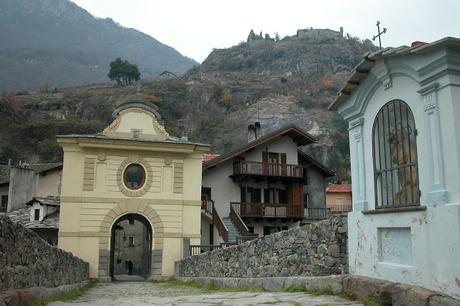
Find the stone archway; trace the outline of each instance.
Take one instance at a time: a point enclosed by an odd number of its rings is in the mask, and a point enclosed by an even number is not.
[[[129,214],[136,214],[141,216],[149,222],[152,229],[152,252],[151,261],[150,278],[155,279],[161,277],[162,269],[162,262],[164,227],[160,217],[150,206],[136,199],[127,199],[117,205],[107,213],[100,225],[99,258],[99,264],[98,277],[101,279],[110,280],[110,264],[111,260],[110,255],[110,241],[113,225],[123,216]]]
[[[132,280],[147,279],[150,275],[151,271],[152,239],[152,234],[153,230],[148,220],[140,214],[125,214],[116,220],[112,227],[111,233],[110,254],[110,263],[109,267],[110,277],[114,280]]]

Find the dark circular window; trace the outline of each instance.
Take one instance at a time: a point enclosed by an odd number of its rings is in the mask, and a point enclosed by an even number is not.
[[[125,186],[130,189],[137,190],[135,189],[139,189],[144,185],[145,179],[145,171],[143,167],[139,164],[130,164],[130,165],[126,167],[124,173],[123,177]]]

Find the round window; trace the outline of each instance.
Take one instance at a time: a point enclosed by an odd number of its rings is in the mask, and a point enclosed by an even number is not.
[[[139,164],[130,164],[125,168],[123,177],[124,179],[124,183],[127,188],[134,190],[139,189],[144,185],[145,179],[145,171],[143,167]]]

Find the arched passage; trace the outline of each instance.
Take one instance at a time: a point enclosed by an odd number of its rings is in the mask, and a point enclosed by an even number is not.
[[[122,202],[124,203],[119,203],[108,212],[101,223],[99,231],[100,238],[99,245],[99,260],[98,277],[101,279],[109,280],[111,275],[110,268],[111,260],[112,256],[110,256],[111,250],[111,235],[113,226],[119,219],[128,214],[135,214],[144,217],[148,222],[152,231],[152,248],[150,277],[148,278],[155,279],[160,278],[162,274],[162,267],[163,239],[164,227],[161,219],[155,210],[151,208],[148,202],[140,201],[136,199],[127,199]]]
[[[149,222],[146,218],[139,214],[130,213],[118,218],[112,226],[111,233],[110,266],[110,276],[114,279],[128,279],[134,276],[146,278],[150,277],[152,252],[152,228]]]

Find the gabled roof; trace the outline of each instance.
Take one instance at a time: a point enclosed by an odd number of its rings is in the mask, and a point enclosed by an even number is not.
[[[60,205],[60,197],[49,196],[47,197],[34,197],[33,199],[26,203],[26,205],[30,206],[31,205],[34,203],[38,202],[39,204],[47,206],[55,206],[59,207]]]
[[[272,132],[266,134],[261,137],[238,148],[225,154],[223,154],[211,160],[207,161],[203,163],[203,169],[205,170],[216,166],[231,159],[236,157],[257,147],[273,140],[279,137],[286,135],[290,137],[296,142],[298,146],[306,145],[310,143],[316,143],[317,141],[315,137],[306,132],[295,125],[291,124],[283,127]]]
[[[41,221],[30,221],[30,207],[24,206],[7,214],[11,221],[22,225],[27,228],[32,229],[44,229],[59,230],[59,210],[47,216]]]
[[[351,193],[352,191],[352,186],[349,184],[330,184],[326,189],[326,193]]]
[[[357,89],[367,76],[373,67],[376,61],[381,59],[400,56],[423,53],[431,50],[434,48],[442,46],[452,46],[460,49],[460,38],[446,37],[437,41],[430,43],[415,42],[410,46],[402,46],[395,48],[387,48],[371,53],[367,53],[364,58],[353,70],[352,74],[343,88],[339,92],[337,98],[327,107],[331,110],[336,110],[349,99],[353,92],[353,91]]]
[[[299,156],[305,159],[310,163],[318,168],[324,174],[328,177],[333,176],[335,176],[335,173],[320,162],[315,159],[309,155],[299,149],[298,148],[298,152]]]

